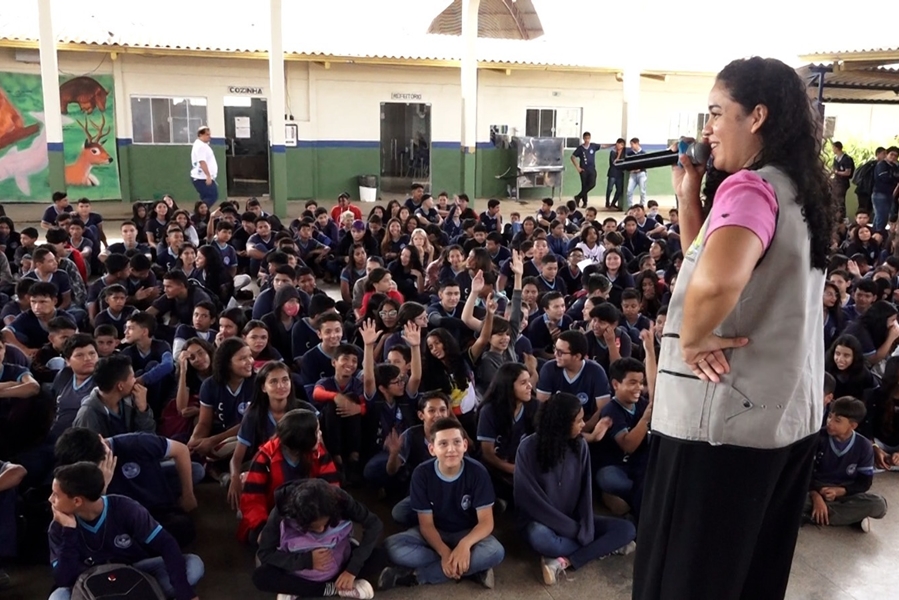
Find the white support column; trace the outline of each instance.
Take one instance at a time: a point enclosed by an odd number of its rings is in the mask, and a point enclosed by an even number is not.
[[[60,107],[59,74],[55,32],[52,21],[51,0],[38,0],[39,34],[39,46],[44,114],[44,126],[46,133],[48,154],[50,166],[49,178],[52,191],[65,189],[64,173],[62,121]]]
[[[269,55],[270,93],[268,98],[267,109],[270,126],[270,195],[273,200],[275,214],[283,218],[287,216],[287,166],[285,142],[285,72],[284,61],[282,0],[270,0],[270,42]]]
[[[130,164],[130,150],[132,143],[132,128],[129,98],[126,89],[123,68],[124,55],[113,52],[111,56],[113,71],[114,101],[114,110],[118,164],[120,179],[120,186],[123,202],[130,203],[133,199],[131,193]]]
[[[475,194],[475,163],[473,155],[476,149],[477,137],[478,82],[477,40],[478,36],[478,13],[481,0],[462,0],[462,44],[461,77],[462,112],[461,150],[463,154],[461,180],[462,190],[470,194]]]
[[[270,138],[270,145],[274,148],[279,148],[283,150],[285,142],[285,76],[282,21],[282,0],[270,0],[271,14],[270,28],[271,26],[269,55],[270,91],[267,109],[271,127]]]
[[[634,137],[640,137],[640,109],[639,105],[640,95],[640,68],[634,64],[629,64],[625,69],[623,75],[622,131],[625,139],[629,140]]]
[[[462,131],[461,144],[463,148],[472,149],[476,146],[476,129],[478,85],[477,45],[478,29],[478,13],[480,0],[463,0],[462,7],[462,49],[461,72],[461,86],[463,111],[462,118]]]

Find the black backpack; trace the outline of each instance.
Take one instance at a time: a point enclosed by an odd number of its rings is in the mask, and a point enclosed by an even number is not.
[[[856,185],[856,194],[870,195],[873,191],[874,179],[874,173],[876,165],[878,161],[876,159],[872,159],[863,164],[861,167],[857,168],[852,178],[852,183]]]
[[[165,596],[158,583],[154,578],[130,566],[121,564],[105,564],[93,567],[84,572],[77,580],[72,590],[71,600],[165,600]]]

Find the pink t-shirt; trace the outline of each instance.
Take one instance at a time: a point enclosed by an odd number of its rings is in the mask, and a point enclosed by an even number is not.
[[[706,232],[706,238],[719,228],[729,226],[738,226],[746,228],[755,233],[762,243],[765,250],[769,247],[774,234],[778,207],[773,187],[752,171],[743,170],[728,177],[720,186],[715,195]]]

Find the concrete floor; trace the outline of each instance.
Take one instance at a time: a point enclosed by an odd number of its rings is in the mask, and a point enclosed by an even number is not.
[[[865,534],[854,528],[819,528],[807,525],[801,530],[787,596],[788,600],[882,600],[898,597],[899,573],[895,568],[895,549],[899,534],[899,521],[892,513],[884,519],[874,522],[870,533]],[[514,598],[629,600],[632,581],[633,556],[609,558],[592,563],[551,587],[543,586],[538,559],[513,531],[511,515],[506,514],[497,519],[498,538],[506,547],[506,560],[496,571],[496,588],[491,592],[465,581],[428,589],[439,593],[441,599],[469,600],[473,597]],[[199,554],[205,562],[206,574],[198,589],[199,597],[205,599],[271,600],[272,595],[256,591],[250,579],[253,567],[253,554],[235,541],[236,520],[226,505],[224,489],[214,483],[203,483],[196,489],[200,507],[195,515],[199,541],[189,551]],[[50,579],[49,568],[40,566],[16,567],[10,570],[17,585],[0,596],[10,600],[38,600],[46,597]],[[891,505],[899,505],[899,475],[887,473],[876,477],[873,491],[884,495]],[[398,531],[389,518],[389,506],[364,493],[359,496],[384,519],[386,535]],[[422,596],[422,588],[402,588],[383,593],[398,600]]]

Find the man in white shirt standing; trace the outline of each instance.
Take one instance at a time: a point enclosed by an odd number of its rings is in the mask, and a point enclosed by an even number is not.
[[[201,126],[198,130],[196,139],[191,150],[191,179],[202,201],[211,207],[218,200],[218,191],[215,179],[217,175],[217,162],[213,151],[210,145],[211,132],[208,126]]]

